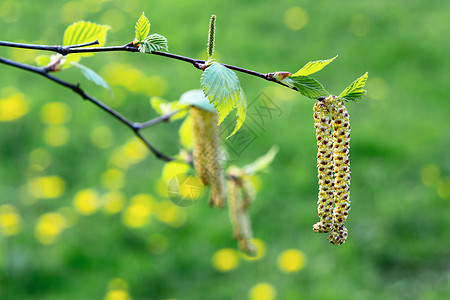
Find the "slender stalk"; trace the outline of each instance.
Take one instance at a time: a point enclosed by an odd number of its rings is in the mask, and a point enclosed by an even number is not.
[[[166,161],[170,161],[174,159],[159,151],[154,147],[144,138],[140,132],[141,129],[145,128],[170,119],[176,112],[148,121],[142,124],[132,122],[99,100],[87,94],[84,90],[80,88],[79,84],[73,84],[65,81],[48,73],[44,68],[40,68],[24,64],[0,57],[0,63],[1,63],[38,74],[60,85],[72,90],[83,98],[83,99],[91,102],[130,128],[135,134],[149,149],[157,158]]]
[[[17,48],[32,49],[55,52],[64,55],[75,53],[86,53],[109,52],[139,52],[138,48],[128,44],[121,46],[115,46],[95,47],[83,48],[79,45],[69,46],[41,45],[17,43],[2,41],[0,41],[0,46],[13,47]],[[271,77],[271,73],[261,73],[237,66],[226,64],[222,64],[228,68],[246,74],[264,79],[292,89],[297,90],[295,87],[291,87]],[[199,69],[203,69],[207,67],[203,65],[207,62],[206,61],[166,52],[155,51],[149,54],[161,56],[182,61],[193,64],[193,66]]]

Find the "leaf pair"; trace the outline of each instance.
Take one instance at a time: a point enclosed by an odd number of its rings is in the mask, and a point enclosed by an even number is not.
[[[168,51],[167,39],[163,36],[155,33],[155,34],[148,35],[150,31],[150,24],[149,20],[145,16],[143,12],[141,16],[138,20],[135,26],[135,38],[132,44],[138,46],[140,52],[145,53],[151,53],[157,51]]]
[[[78,63],[82,57],[86,57],[94,55],[96,53],[75,53],[64,56],[60,55],[62,54],[46,55],[37,56],[36,61],[39,66],[44,66],[53,71],[57,71],[74,66],[89,80],[100,86],[104,87],[106,89],[111,93],[111,89],[104,79],[91,69]],[[96,46],[103,46],[106,41],[107,32],[112,28],[107,25],[102,25],[90,22],[82,21],[78,21],[68,26],[64,33],[63,40],[63,46],[76,46],[82,44],[93,42],[97,40],[98,44],[89,46],[85,46],[86,48]]]
[[[273,74],[273,77],[279,81],[286,84],[291,88],[295,87],[301,94],[312,99],[316,99],[330,95],[330,93],[326,91],[322,84],[315,79],[308,76],[321,70],[335,59],[337,56],[335,57],[325,60],[312,61],[308,63],[295,73],[291,74],[286,72],[277,72]],[[339,98],[348,101],[353,101],[355,102],[362,99],[366,92],[363,88],[368,77],[368,73],[366,73],[356,80],[343,91],[338,97]]]

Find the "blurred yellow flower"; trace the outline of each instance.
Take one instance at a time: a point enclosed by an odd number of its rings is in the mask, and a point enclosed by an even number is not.
[[[437,185],[440,180],[440,170],[438,166],[434,164],[427,164],[422,167],[421,172],[421,177],[422,181],[425,185],[432,186]]]
[[[9,98],[0,99],[0,121],[12,121],[20,118],[26,114],[29,110],[29,108],[25,98],[26,96],[21,93],[15,93],[8,97]]]
[[[174,161],[166,163],[164,167],[162,172],[162,176],[163,180],[167,183],[173,179],[178,175],[184,174],[188,172],[190,168],[189,164]]]
[[[40,216],[37,223],[35,230],[35,235],[38,241],[43,244],[51,244],[55,242],[61,233],[63,229],[67,227],[67,223],[66,220],[62,214],[55,212],[47,213]]]
[[[92,214],[98,209],[99,205],[99,201],[98,196],[96,191],[92,189],[83,189],[85,190],[80,190],[74,197],[74,203],[73,201],[74,206],[79,212],[80,213],[84,215],[90,215]]]
[[[121,170],[115,169],[109,169],[103,173],[102,178],[102,185],[106,188],[110,190],[120,190],[124,185],[124,178],[125,178],[124,174]]]
[[[224,248],[226,249],[222,249],[215,252],[212,258],[212,263],[214,268],[222,272],[227,272],[232,270],[238,267],[239,263],[239,254],[236,250],[229,248]]]
[[[86,4],[83,3],[78,1],[72,1],[64,4],[61,9],[60,15],[62,20],[66,23],[72,23],[83,19],[85,15],[86,11]]]
[[[156,214],[157,219],[173,227],[179,227],[183,225],[186,221],[187,216],[184,210],[176,206],[171,202],[167,200],[166,200],[159,202],[156,209],[157,209]]]
[[[288,9],[287,9],[284,14],[283,16],[283,20],[286,26],[291,29],[294,30],[300,30],[306,26],[308,22],[309,19],[308,14],[303,8],[299,7],[292,7]]]
[[[151,215],[155,209],[155,201],[153,197],[147,194],[140,194],[135,196],[131,200],[131,204],[127,207],[122,216],[122,220],[125,225],[132,228],[142,227],[147,224]]]
[[[164,235],[160,234],[154,234],[149,237],[148,242],[148,247],[149,251],[153,254],[160,254],[165,252],[167,248],[168,244],[168,240],[167,239]]]
[[[102,197],[103,209],[107,214],[113,214],[117,213],[121,211],[125,204],[125,196],[122,192],[113,191],[106,194]]]
[[[1,233],[6,236],[13,235],[17,234],[20,230],[21,226],[21,218],[16,209],[14,206],[7,204],[0,206],[0,233]]]
[[[268,283],[263,282],[255,285],[251,288],[249,295],[249,299],[252,300],[271,300],[275,299],[276,295],[276,290],[274,286]]]
[[[66,127],[57,125],[53,125],[45,128],[43,133],[44,135],[44,141],[49,145],[57,147],[65,145],[68,141],[70,136],[70,132],[69,131]]]
[[[130,297],[127,291],[119,289],[114,289],[109,291],[108,291],[105,297],[105,300],[129,300],[130,298]]]
[[[51,102],[44,105],[41,110],[41,119],[43,123],[51,125],[60,125],[67,122],[71,117],[71,109],[67,104],[59,102]]]
[[[61,196],[65,191],[65,181],[61,177],[57,176],[46,176],[44,177],[37,177],[30,179],[28,183],[28,187],[30,194],[36,198],[56,198]]]
[[[105,126],[101,126],[94,129],[91,134],[91,140],[93,144],[97,147],[101,149],[105,149],[110,147],[112,145],[113,139],[113,134],[111,130],[107,127]]]
[[[120,278],[114,278],[110,280],[108,284],[108,290],[128,290],[128,284],[124,279]]]
[[[261,259],[265,255],[266,251],[266,247],[265,243],[261,239],[255,238],[254,237],[251,241],[256,247],[257,251],[255,256],[250,256],[244,253],[242,253],[242,257],[246,260],[250,261],[257,260]]]
[[[29,156],[30,163],[33,165],[36,165],[43,169],[45,169],[50,165],[51,161],[51,157],[49,153],[49,152],[44,149],[40,148],[39,148],[32,151]]]
[[[278,265],[281,271],[287,273],[297,272],[303,268],[305,264],[306,260],[306,257],[304,253],[296,249],[288,249],[281,253],[278,258]]]
[[[123,147],[125,155],[129,158],[130,158],[133,163],[136,163],[142,160],[147,156],[149,151],[141,141],[134,138],[130,140],[123,146]]]

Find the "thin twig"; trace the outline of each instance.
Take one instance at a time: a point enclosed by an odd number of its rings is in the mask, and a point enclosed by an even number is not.
[[[55,82],[60,85],[72,90],[86,100],[88,100],[117,119],[131,129],[135,134],[149,149],[157,158],[166,161],[172,161],[173,159],[159,151],[155,148],[141,135],[140,130],[148,126],[142,126],[142,124],[134,123],[130,121],[125,117],[97,99],[87,94],[84,90],[80,88],[79,84],[72,84],[50,74],[44,68],[40,68],[33,66],[24,64],[0,57],[0,63],[8,65],[35,73]],[[157,118],[144,123],[143,124],[147,124],[152,123],[149,126],[154,125],[163,121],[167,121],[172,115],[168,114],[168,115]]]
[[[17,48],[32,49],[55,52],[64,55],[75,53],[86,53],[109,52],[139,52],[138,48],[129,44],[121,46],[94,47],[84,48],[79,48],[79,46],[60,46],[44,45],[28,44],[0,41],[0,46],[15,47]],[[271,73],[260,73],[255,71],[240,67],[227,64],[222,64],[226,67],[233,70],[270,81],[297,91],[296,87],[291,87],[277,80],[271,76]],[[206,61],[166,52],[155,51],[150,53],[151,54],[161,56],[186,62],[191,64],[198,69],[202,69],[201,65],[205,65]]]

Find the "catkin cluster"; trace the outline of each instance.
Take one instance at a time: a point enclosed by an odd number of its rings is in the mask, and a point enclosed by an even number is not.
[[[346,220],[350,209],[350,162],[349,158],[350,142],[350,129],[349,114],[342,101],[334,96],[330,96],[322,101],[315,102],[314,111],[314,116],[318,149],[317,162],[319,185],[318,210],[320,221],[313,226],[314,231],[324,233],[329,232],[328,240],[333,244],[341,244],[346,241],[348,234],[347,229],[343,226]],[[331,124],[328,115],[328,113],[331,117]]]
[[[217,114],[200,109],[193,106],[190,109],[190,114],[193,120],[192,126],[194,143],[193,156],[194,165],[197,175],[205,185],[210,185],[211,189],[210,205],[221,207],[225,205],[226,199],[226,186],[224,172],[222,167],[219,132]]]

